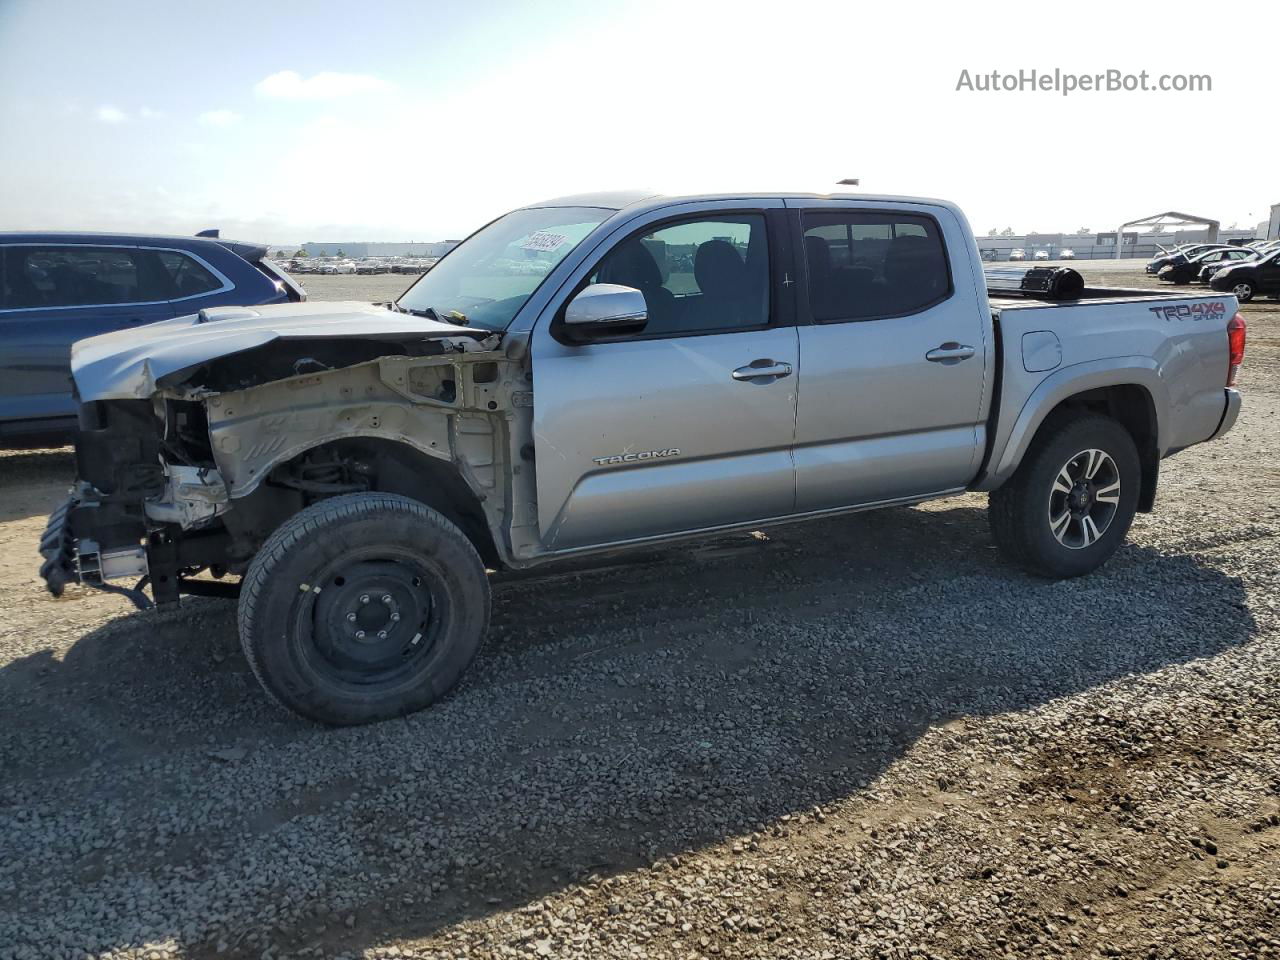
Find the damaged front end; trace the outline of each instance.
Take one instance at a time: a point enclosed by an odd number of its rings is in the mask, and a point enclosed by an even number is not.
[[[183,565],[203,568],[210,553],[208,538],[199,536],[228,506],[227,490],[215,466],[178,463],[174,452],[191,448],[190,431],[203,421],[200,404],[165,405],[168,418],[157,418],[152,401],[116,399],[81,404],[75,448],[77,480],[67,499],[50,517],[39,549],[44,559],[40,572],[52,594],[59,597],[68,583],[79,583],[128,596],[140,609],[151,605],[143,590],[150,583],[158,600],[174,597]],[[187,550],[178,551],[169,530],[188,531],[195,536],[182,538]],[[133,587],[112,581],[134,581]],[[150,574],[153,566],[159,569],[155,578]]]
[[[139,607],[148,606],[147,587],[157,603],[176,601],[181,594],[236,595],[239,583],[224,576],[243,574],[264,541],[283,520],[324,497],[375,490],[428,498],[481,546],[506,531],[491,553],[508,554],[511,526],[534,523],[532,470],[525,471],[514,491],[505,468],[513,451],[531,447],[531,402],[522,352],[497,333],[433,324],[365,305],[313,305],[319,317],[284,313],[226,316],[214,329],[196,330],[219,316],[168,327],[150,342],[88,340],[72,362],[82,400],[76,447],[77,480],[66,502],[51,516],[40,546],[47,589],[57,597],[72,582],[126,595]]]

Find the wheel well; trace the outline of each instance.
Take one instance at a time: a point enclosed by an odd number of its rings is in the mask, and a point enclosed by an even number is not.
[[[1118,421],[1129,432],[1137,448],[1142,471],[1140,496],[1137,509],[1141,512],[1150,512],[1153,508],[1158,480],[1159,464],[1158,423],[1153,400],[1146,388],[1136,384],[1122,384],[1096,388],[1076,394],[1061,401],[1045,419],[1044,423],[1082,411],[1104,414]]]
[[[360,453],[367,451],[373,455],[373,489],[383,492],[400,494],[417,500],[438,511],[457,526],[468,538],[489,567],[498,565],[500,560],[485,513],[479,499],[453,464],[423,453],[405,444],[386,440],[371,439],[359,443]]]
[[[319,445],[272,469],[269,479],[227,516],[228,523],[234,519],[250,541],[260,541],[287,518],[308,505],[331,496],[360,491],[373,491],[403,495],[433,508],[457,526],[471,542],[487,566],[500,564],[500,557],[480,501],[452,463],[427,455],[404,443],[377,438],[347,438]]]

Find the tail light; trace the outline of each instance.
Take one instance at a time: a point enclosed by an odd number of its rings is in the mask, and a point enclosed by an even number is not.
[[[1246,339],[1246,324],[1242,315],[1238,312],[1227,324],[1227,328],[1229,351],[1229,366],[1226,386],[1235,386],[1239,369],[1244,358]]]

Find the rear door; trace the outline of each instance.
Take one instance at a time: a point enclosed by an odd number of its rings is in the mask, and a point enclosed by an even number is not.
[[[174,316],[166,290],[147,254],[132,247],[46,244],[0,247],[3,258],[3,294],[0,298],[0,419],[28,420],[74,416],[70,378],[70,348],[74,341],[125,327],[166,319]]]
[[[747,205],[731,202],[685,205],[678,216],[653,212],[613,234],[571,281],[573,291],[593,281],[635,286],[645,295],[649,318],[646,330],[633,336],[570,346],[556,336],[555,317],[543,317],[535,330],[533,345],[535,444],[539,517],[544,543],[556,550],[607,544],[787,515],[794,509],[794,473],[791,457],[799,374],[798,345],[787,276],[787,232],[780,201]]]
[[[925,495],[964,487],[976,472],[985,438],[984,418],[990,317],[984,289],[978,290],[973,263],[976,253],[965,225],[947,209],[908,204],[884,207],[853,201],[794,201],[798,257],[804,264],[798,331],[804,382],[798,407],[795,452],[798,512],[807,512]]]

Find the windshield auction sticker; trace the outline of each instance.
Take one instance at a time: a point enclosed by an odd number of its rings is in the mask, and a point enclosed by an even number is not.
[[[534,232],[516,245],[520,248],[538,252],[553,252],[563,245],[569,240],[565,235],[541,231]]]

